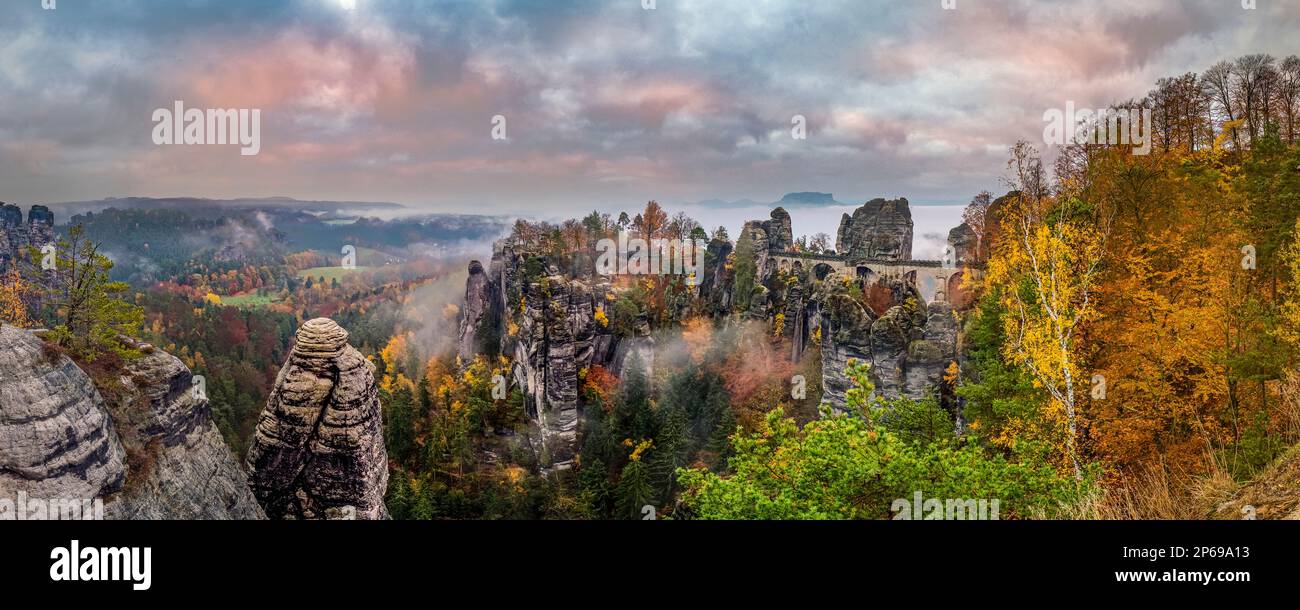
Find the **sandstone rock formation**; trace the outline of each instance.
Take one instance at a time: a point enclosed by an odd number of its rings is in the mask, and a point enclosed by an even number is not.
[[[708,304],[707,311],[715,315],[724,315],[730,310],[731,296],[731,280],[729,271],[727,267],[727,259],[733,251],[733,246],[731,242],[725,239],[715,238],[710,241],[707,247],[705,257],[705,265],[702,281],[699,287],[699,294]]]
[[[0,498],[14,498],[20,491],[35,499],[82,500],[103,499],[105,519],[261,519],[265,516],[256,502],[242,470],[212,422],[207,398],[194,393],[191,372],[174,356],[140,343],[144,356],[126,364],[114,389],[105,399],[88,376],[70,360],[47,347],[33,332],[6,326],[0,329]]]
[[[633,350],[640,354],[648,366],[653,366],[653,343],[648,322],[643,318],[635,321],[628,337],[617,341],[610,324],[617,298],[609,280],[595,275],[574,280],[560,273],[546,258],[526,251],[507,239],[495,243],[492,261],[480,280],[471,263],[471,276],[467,284],[467,306],[462,317],[462,345],[468,344],[474,335],[472,354],[502,354],[512,358],[512,379],[524,396],[527,412],[540,431],[539,461],[547,471],[571,468],[576,452],[577,431],[581,416],[580,393],[580,372],[598,364],[618,373]],[[724,263],[716,263],[715,273],[724,268]]]
[[[14,499],[22,491],[30,498],[78,500],[102,498],[121,489],[126,479],[124,449],[99,393],[85,373],[66,357],[46,349],[44,343],[33,333],[10,326],[0,326],[0,498]]]
[[[878,198],[869,201],[855,211],[852,216],[844,213],[837,234],[837,252],[853,260],[912,260],[913,224],[908,199],[887,200]]]
[[[761,282],[771,277],[775,269],[771,256],[791,249],[794,243],[791,217],[787,211],[779,207],[772,211],[770,220],[761,221],[747,221],[742,228],[742,235],[748,236],[751,241],[757,278]]]
[[[28,221],[24,223],[20,207],[0,202],[0,272],[6,271],[13,262],[26,256],[29,247],[39,248],[54,241],[54,216],[46,206],[33,205],[28,216]]]
[[[870,375],[877,395],[887,398],[905,397],[920,399],[933,395],[943,399],[943,375],[946,367],[957,358],[957,324],[950,305],[943,303],[924,304],[913,291],[913,296],[877,317],[859,302],[844,294],[833,295],[827,301],[822,312],[822,347],[823,399],[840,411],[846,407],[845,392],[853,386],[844,369],[850,359],[871,364]]]
[[[974,230],[967,223],[963,223],[949,232],[947,240],[951,249],[952,263],[957,266],[972,264],[979,262],[980,255],[978,246],[979,240]]]
[[[497,347],[498,333],[494,332],[498,327],[502,304],[496,293],[496,286],[479,261],[475,260],[469,264],[469,276],[467,281],[464,306],[459,329],[459,336],[457,345],[458,353],[462,360],[468,362],[478,353],[484,353]]]
[[[833,295],[823,304],[821,329],[822,333],[821,353],[823,377],[823,400],[839,411],[846,407],[846,392],[854,386],[845,372],[850,360],[872,363],[871,330],[874,318],[862,305],[846,295]]]
[[[542,440],[541,463],[547,469],[565,469],[571,466],[576,453],[577,429],[579,417],[579,372],[597,363],[617,370],[631,344],[615,345],[610,327],[596,319],[596,311],[604,311],[612,294],[609,283],[597,282],[593,287],[580,280],[568,280],[557,274],[551,274],[527,286],[517,332],[506,340],[512,349],[515,378],[525,395],[529,413],[540,425]],[[644,329],[647,339],[650,330],[647,323]]]
[[[348,333],[332,320],[318,318],[305,323],[297,333],[297,343],[279,375],[260,420],[247,457],[250,486],[268,516],[274,519],[385,519],[389,517],[383,500],[388,480],[387,457],[382,430],[381,411],[373,365],[347,343]]]
[[[769,324],[774,336],[787,345],[790,360],[799,363],[809,345],[820,336],[825,398],[841,409],[849,382],[842,369],[850,357],[870,363],[879,394],[921,398],[937,391],[945,368],[956,356],[956,327],[949,308],[941,304],[929,310],[918,289],[915,270],[879,275],[869,269],[849,278],[854,268],[832,254],[816,253],[791,257],[794,233],[790,215],[778,206],[767,219],[745,222],[735,244],[721,236],[708,242],[702,280],[696,290],[671,293],[658,322],[671,325],[694,315]],[[583,410],[579,372],[598,364],[619,375],[634,352],[653,371],[655,351],[652,329],[644,314],[631,321],[623,311],[616,328],[609,327],[620,299],[610,280],[590,273],[592,252],[566,252],[564,260],[551,260],[553,249],[539,248],[526,233],[497,242],[489,268],[471,262],[460,332],[461,357],[467,361],[474,354],[503,354],[511,358],[514,380],[524,395],[528,412],[540,429],[543,449],[538,453],[544,468],[567,468],[572,461]],[[844,259],[911,261],[913,226],[907,200],[875,199],[844,218],[838,239]],[[735,311],[737,284],[735,258],[741,238],[752,255],[755,275],[745,311]]]
[[[815,310],[816,302],[810,302],[804,298],[804,288],[797,283],[785,289],[783,297],[785,307],[781,313],[781,335],[791,344],[791,361],[796,363],[800,360],[805,349],[809,335],[809,310],[811,305]]]
[[[648,376],[653,374],[655,358],[655,341],[651,333],[651,328],[648,320],[645,315],[639,315],[633,326],[632,336],[618,342],[609,364],[610,371],[621,376],[627,368],[633,353],[637,354],[643,368]]]
[[[238,520],[265,519],[265,514],[254,497],[237,459],[225,443],[212,420],[210,407],[203,384],[196,385],[189,369],[176,357],[147,345],[139,345],[145,356],[128,363],[120,379],[124,392],[121,404],[110,409],[117,414],[116,425],[123,437],[146,453],[147,466],[129,472],[127,485],[105,508],[109,519],[187,519]],[[126,413],[143,408],[143,413]]]
[[[521,364],[514,369],[520,385],[527,395],[529,412],[538,422],[541,428],[543,451],[542,461],[545,466],[567,467],[574,456],[578,419],[578,384],[579,358],[590,358],[595,306],[591,292],[582,282],[570,282],[556,274],[527,287],[526,301],[514,350],[515,362]]]

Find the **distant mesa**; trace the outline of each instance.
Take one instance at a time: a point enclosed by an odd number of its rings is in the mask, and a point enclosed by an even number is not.
[[[730,201],[719,199],[712,199],[696,202],[699,206],[708,208],[719,209],[747,208],[756,207],[777,207],[796,208],[842,206],[847,204],[837,201],[831,193],[811,192],[794,192],[785,194],[779,201],[770,203],[758,202],[748,199],[742,199]]]
[[[263,198],[215,199],[188,197],[154,198],[146,197],[111,197],[94,200],[51,203],[51,207],[64,217],[96,213],[112,208],[123,210],[161,210],[223,209],[240,210],[267,208],[291,208],[309,212],[313,211],[325,213],[351,211],[393,211],[405,209],[404,205],[387,202],[300,200],[282,196]]]
[[[784,207],[815,206],[830,206],[845,205],[835,200],[833,194],[829,193],[813,192],[798,192],[786,194],[776,205]]]

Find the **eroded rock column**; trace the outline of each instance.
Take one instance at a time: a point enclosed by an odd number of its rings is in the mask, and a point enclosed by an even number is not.
[[[378,394],[373,365],[347,343],[348,332],[331,320],[321,318],[306,322],[298,331],[296,345],[278,377],[259,422],[247,459],[250,485],[269,518],[288,519],[385,519],[389,517],[383,501],[388,475]]]

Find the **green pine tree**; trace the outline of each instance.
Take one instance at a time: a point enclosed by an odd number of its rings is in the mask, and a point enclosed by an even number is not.
[[[650,407],[649,385],[643,361],[638,353],[634,350],[628,359],[621,390],[615,404],[615,430],[619,439],[630,439],[634,441],[653,438],[653,414]]]
[[[99,252],[99,245],[84,237],[84,228],[78,224],[69,230],[67,238],[59,241],[54,262],[58,281],[51,282],[45,300],[50,318],[55,321],[49,336],[55,342],[69,349],[81,358],[91,362],[100,354],[111,352],[125,358],[137,357],[139,352],[121,343],[120,336],[137,337],[144,319],[143,309],[122,299],[129,288],[128,283],[110,281],[110,271],[114,265],[111,260]],[[34,260],[39,260],[40,251],[33,251]]]
[[[409,388],[400,385],[389,396],[387,400],[382,401],[383,409],[385,444],[389,454],[397,463],[405,465],[409,464],[415,448],[415,438],[414,422],[415,409]]]
[[[654,501],[654,493],[649,480],[647,470],[641,460],[633,460],[623,470],[616,492],[617,500],[615,511],[615,518],[633,520],[639,520],[643,518],[643,507],[652,506]]]
[[[604,461],[598,458],[584,460],[578,474],[579,496],[590,517],[597,519],[605,519],[609,518],[613,504],[613,495],[606,465]]]
[[[734,413],[729,407],[725,407],[719,415],[717,422],[706,444],[706,450],[713,455],[711,467],[715,471],[722,471],[726,469],[729,458],[733,455],[734,449],[729,437],[736,431],[737,425]]]
[[[688,423],[685,409],[673,405],[665,418],[664,424],[656,438],[650,466],[650,476],[652,487],[662,504],[669,504],[676,491],[676,473],[677,469],[688,465],[688,446],[687,431]]]
[[[433,404],[432,391],[428,377],[422,376],[418,386],[419,398],[419,419],[422,421],[427,418]]]
[[[402,470],[397,470],[390,473],[389,484],[386,496],[386,504],[393,520],[405,520],[410,518],[411,504],[411,491],[407,475]]]

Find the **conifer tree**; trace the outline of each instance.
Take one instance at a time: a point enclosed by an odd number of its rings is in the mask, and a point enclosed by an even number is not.
[[[627,440],[638,441],[652,437],[652,414],[649,403],[649,386],[643,361],[638,353],[634,350],[628,359],[622,389],[616,402],[615,411],[615,429],[620,441]]]
[[[609,518],[612,506],[613,495],[605,462],[599,458],[595,458],[584,461],[579,471],[578,478],[581,500],[591,517],[597,519],[605,519]]]
[[[623,470],[617,489],[617,502],[615,512],[615,517],[621,519],[638,520],[643,518],[643,507],[652,506],[654,501],[654,492],[650,484],[648,473],[644,465],[640,459],[633,459]]]
[[[665,504],[670,502],[676,490],[676,473],[677,469],[688,465],[688,448],[687,429],[688,425],[685,409],[675,405],[668,408],[669,412],[665,418],[664,424],[656,438],[650,469],[651,482],[654,490],[661,502]]]

